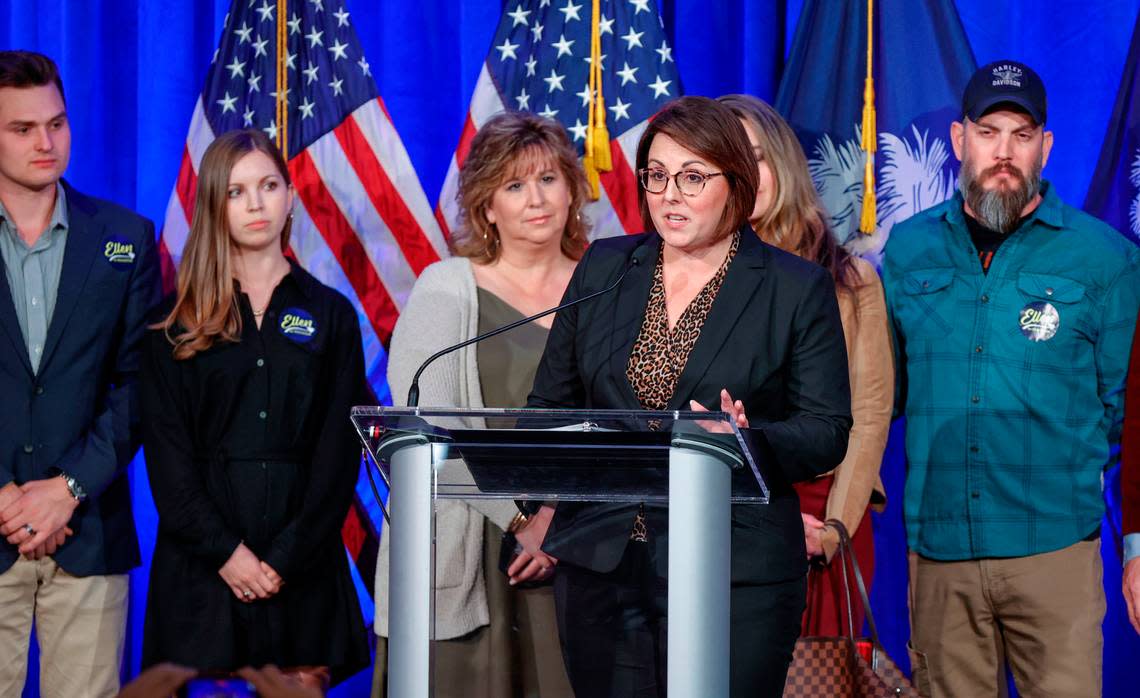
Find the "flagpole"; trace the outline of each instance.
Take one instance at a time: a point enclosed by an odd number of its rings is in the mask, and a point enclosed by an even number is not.
[[[865,155],[863,197],[859,232],[870,235],[874,233],[877,227],[875,180],[875,163],[874,156],[877,145],[877,131],[875,105],[875,93],[873,81],[873,39],[874,29],[873,0],[867,0],[867,28],[866,69],[861,134],[861,146]]]
[[[287,129],[287,112],[288,108],[287,99],[287,15],[286,0],[278,0],[277,7],[276,30],[277,35],[276,50],[276,80],[277,88],[275,109],[277,126],[276,137],[277,145],[285,161],[289,160]]]

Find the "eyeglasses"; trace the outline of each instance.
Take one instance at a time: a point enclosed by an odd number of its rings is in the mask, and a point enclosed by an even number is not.
[[[698,196],[703,190],[707,181],[712,178],[724,175],[720,172],[704,173],[694,170],[683,170],[675,174],[671,174],[661,168],[645,168],[638,171],[639,184],[649,193],[654,194],[664,193],[670,179],[674,181],[679,192],[683,195],[691,197]]]

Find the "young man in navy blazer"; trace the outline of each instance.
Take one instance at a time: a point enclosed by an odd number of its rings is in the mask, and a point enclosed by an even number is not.
[[[20,695],[24,682],[33,620],[41,653],[41,696],[114,696],[118,691],[128,600],[128,571],[140,563],[126,470],[138,447],[135,380],[147,314],[161,296],[153,223],[118,206],[82,195],[61,179],[70,155],[70,132],[61,81],[53,61],[37,53],[0,50],[0,253],[4,274],[0,289],[0,557],[0,696]]]

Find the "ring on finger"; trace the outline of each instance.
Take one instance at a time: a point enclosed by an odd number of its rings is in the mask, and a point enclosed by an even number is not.
[[[37,532],[35,528],[34,528],[29,524],[25,523],[22,527],[30,536],[35,536]]]
[[[242,596],[247,599],[251,598],[253,595],[251,591],[247,589],[242,591]]]

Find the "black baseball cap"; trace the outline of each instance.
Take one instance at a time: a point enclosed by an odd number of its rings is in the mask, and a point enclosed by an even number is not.
[[[986,113],[1001,104],[1012,104],[1027,112],[1039,126],[1046,122],[1046,97],[1044,84],[1036,72],[1024,64],[1010,60],[1000,60],[988,64],[978,69],[968,82],[963,97],[963,115],[975,122]]]

